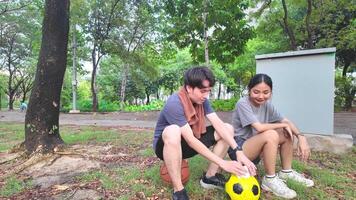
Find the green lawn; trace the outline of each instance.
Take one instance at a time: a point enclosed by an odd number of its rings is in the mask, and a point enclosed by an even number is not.
[[[146,197],[158,197],[160,200],[165,198],[170,199],[171,195],[171,188],[160,181],[159,175],[159,169],[160,163],[155,157],[151,147],[152,131],[142,131],[122,130],[113,128],[84,126],[60,126],[60,132],[63,139],[67,144],[85,144],[106,146],[111,145],[134,158],[133,161],[118,162],[113,164],[109,167],[78,175],[75,179],[76,182],[83,184],[99,184],[102,192],[103,190],[111,197],[119,199],[131,199],[140,193],[143,192]],[[316,186],[312,188],[306,188],[290,181],[288,185],[298,193],[298,199],[355,199],[356,195],[356,186],[355,182],[356,178],[356,147],[350,153],[342,155],[338,155],[322,152],[313,152],[311,159],[307,165],[298,161],[294,161],[293,165],[296,170],[312,177],[315,182]],[[207,191],[202,189],[199,185],[199,179],[208,164],[206,160],[199,156],[197,156],[189,160],[189,164],[191,171],[191,177],[186,187],[191,199],[209,199],[214,200],[225,199],[229,199],[224,191]],[[0,152],[6,151],[14,145],[23,141],[24,137],[23,124],[6,123],[0,122]],[[0,186],[0,197],[16,197],[17,194],[24,193],[28,190],[35,190],[31,183],[31,180],[22,181],[21,177],[13,176],[5,180],[2,180]],[[280,199],[267,192],[263,192],[260,199]],[[264,172],[259,165],[259,173],[261,177]]]

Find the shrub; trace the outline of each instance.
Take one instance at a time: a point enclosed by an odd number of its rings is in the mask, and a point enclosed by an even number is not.
[[[123,111],[130,112],[148,111],[161,110],[163,106],[163,101],[159,100],[154,100],[156,101],[152,101],[150,104],[146,105],[125,105],[123,109]]]
[[[235,106],[236,103],[238,99],[236,98],[230,98],[232,99],[222,100],[214,100],[211,102],[212,104],[213,109],[216,111],[230,111],[234,110]]]

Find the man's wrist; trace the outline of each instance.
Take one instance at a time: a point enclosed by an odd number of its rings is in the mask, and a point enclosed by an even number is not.
[[[237,151],[242,151],[242,147],[238,145],[236,147],[232,149],[235,154]]]

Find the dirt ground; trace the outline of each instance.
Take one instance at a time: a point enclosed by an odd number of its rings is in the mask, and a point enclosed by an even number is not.
[[[122,112],[100,113],[82,113],[76,114],[60,113],[60,124],[73,125],[87,125],[121,127],[129,127],[153,129],[155,126],[156,121],[159,115],[159,111],[151,111],[147,112]],[[356,112],[338,112],[334,114],[334,134],[349,134],[353,136],[354,140],[354,144],[356,144]],[[25,118],[25,113],[16,110],[14,111],[0,111],[0,121],[9,122],[24,122]],[[225,122],[231,122],[231,112],[217,112],[218,116]]]
[[[128,189],[124,187],[116,190],[109,190],[104,188],[102,183],[97,179],[88,182],[84,182],[77,178],[82,173],[88,173],[99,169],[107,174],[112,174],[111,168],[125,165],[130,166],[137,166],[141,170],[145,170],[151,166],[159,164],[159,160],[154,156],[150,156],[146,157],[136,154],[140,148],[148,148],[151,144],[151,140],[139,144],[123,148],[118,145],[108,145],[102,146],[94,144],[78,145],[73,145],[66,149],[57,151],[53,155],[47,156],[33,156],[28,160],[21,158],[21,154],[17,153],[0,153],[0,184],[0,188],[5,186],[5,181],[1,177],[7,177],[10,173],[16,174],[20,180],[32,180],[32,184],[36,186],[7,198],[0,197],[0,199],[48,199],[49,195],[53,200],[66,199],[113,199],[113,197],[121,196],[126,194]],[[159,114],[159,111],[153,112],[144,112],[128,113],[124,112],[104,113],[84,113],[74,114],[60,113],[60,125],[87,125],[96,126],[97,129],[119,129],[128,127],[149,130],[153,130]],[[334,126],[335,134],[352,134],[354,138],[354,145],[356,137],[356,112],[344,112],[342,113],[335,113]],[[0,122],[8,122],[23,123],[25,118],[25,113],[17,111],[0,111]],[[164,190],[158,190],[150,197],[142,197],[141,193],[137,193],[129,199],[135,200],[148,199],[167,199]],[[223,121],[231,122],[231,112],[218,112],[218,114]],[[144,182],[148,187],[151,182]],[[266,194],[269,198],[271,194]]]

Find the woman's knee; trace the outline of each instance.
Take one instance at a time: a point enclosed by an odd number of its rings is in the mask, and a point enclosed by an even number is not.
[[[181,140],[181,131],[179,126],[177,125],[170,125],[165,128],[162,134],[162,138],[165,145],[169,144],[173,145],[176,144],[180,144]]]
[[[265,141],[270,143],[278,144],[279,142],[279,133],[275,130],[270,130],[263,132]]]

